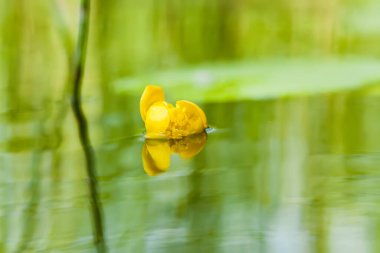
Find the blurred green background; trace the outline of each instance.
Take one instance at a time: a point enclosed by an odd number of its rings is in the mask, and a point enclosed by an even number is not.
[[[103,1],[92,1],[90,34],[83,92],[83,102],[96,155],[106,244],[109,252],[338,252],[379,252],[380,218],[379,214],[380,118],[380,2],[375,0],[272,0],[135,0]],[[76,124],[70,108],[69,71],[78,30],[79,0],[0,0],[0,252],[94,252],[90,202],[83,155],[78,139]],[[197,102],[203,108],[214,131],[210,133],[203,151],[191,160],[182,160],[174,154],[169,171],[156,177],[148,177],[143,170],[141,158],[144,126],[140,118],[138,104],[141,93],[148,82],[163,86],[169,100],[188,99]]]
[[[205,0],[187,1],[166,0],[160,1],[148,0],[132,1],[92,1],[91,26],[87,67],[85,92],[91,94],[96,93],[105,98],[103,106],[107,107],[110,103],[106,99],[114,93],[112,83],[118,79],[163,70],[196,65],[246,61],[297,59],[316,60],[321,61],[333,58],[343,58],[350,62],[360,59],[371,60],[380,58],[380,19],[377,11],[380,7],[380,2],[372,0],[320,1],[296,0],[255,1],[251,0]],[[62,96],[77,30],[79,1],[72,0],[62,1],[37,0],[33,1],[7,1],[3,0],[0,7],[1,41],[1,80],[5,104],[4,108],[40,106],[46,101]],[[230,79],[240,79],[237,71]],[[343,73],[348,79],[352,71]],[[307,70],[312,74],[314,65]],[[329,76],[324,76],[319,78],[328,80]],[[356,67],[360,68],[361,60]]]

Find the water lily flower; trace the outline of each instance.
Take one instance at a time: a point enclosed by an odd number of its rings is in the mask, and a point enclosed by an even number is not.
[[[145,123],[146,131],[146,138],[165,138],[178,139],[187,136],[199,133],[204,132],[207,127],[207,122],[206,115],[200,107],[189,101],[183,100],[177,101],[175,107],[171,104],[165,101],[164,93],[161,87],[152,85],[148,85],[145,89],[140,100],[140,113],[142,118]]]
[[[203,148],[207,140],[207,136],[205,132],[200,132],[202,133],[190,136],[179,139],[146,139],[143,148],[142,152],[142,156],[143,166],[145,171],[148,175],[153,176],[163,172],[167,171],[170,165],[171,154],[176,153],[181,157],[185,159],[189,159],[199,153]]]

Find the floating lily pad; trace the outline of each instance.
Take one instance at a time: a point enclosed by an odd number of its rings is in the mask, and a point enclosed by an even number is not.
[[[311,60],[270,60],[254,62],[240,62],[225,64],[202,65],[198,66],[150,73],[143,75],[117,80],[114,85],[117,92],[129,94],[135,96],[140,96],[142,91],[147,84],[156,84],[162,86],[168,91],[170,99],[185,99],[203,102],[212,102],[233,101],[247,99],[266,99],[284,96],[304,95],[353,89],[370,85],[380,85],[380,61],[369,59],[349,59]]]

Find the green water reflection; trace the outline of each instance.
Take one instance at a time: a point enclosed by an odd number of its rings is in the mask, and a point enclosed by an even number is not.
[[[378,97],[351,92],[304,97],[257,101],[203,104],[209,121],[217,130],[207,135],[207,145],[197,145],[199,153],[190,159],[183,159],[178,155],[171,155],[170,170],[151,178],[144,172],[142,150],[150,146],[139,137],[128,137],[136,134],[140,136],[142,124],[138,119],[137,102],[100,115],[100,120],[89,123],[96,150],[99,172],[100,200],[103,206],[106,243],[110,252],[338,252],[380,252],[380,218],[379,210],[380,196],[380,130],[380,101]],[[94,252],[90,205],[82,151],[77,140],[76,129],[70,114],[59,123],[61,139],[57,136],[50,112],[40,111],[15,111],[1,114],[0,167],[0,252]],[[180,153],[185,144],[169,144],[168,153]],[[129,118],[120,117],[125,111],[137,112]],[[86,103],[88,109],[97,104]],[[196,144],[200,144],[205,140],[203,136]]]

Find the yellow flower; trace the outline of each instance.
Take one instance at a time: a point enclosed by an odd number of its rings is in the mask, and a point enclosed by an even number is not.
[[[207,120],[205,114],[201,108],[192,102],[184,100],[177,101],[175,107],[171,104],[166,102],[165,99],[163,90],[158,86],[148,85],[143,92],[140,102],[140,113],[142,118],[145,123],[146,131],[146,138],[171,138],[176,139],[203,132],[207,127]]]
[[[163,172],[167,171],[170,165],[170,158],[172,153],[178,153],[182,158],[187,159],[191,158],[200,152],[203,148],[206,142],[207,137],[205,132],[202,133],[180,139],[171,139],[167,140],[161,139],[162,140],[154,139],[147,139],[144,144],[142,152],[142,157],[144,170],[148,175],[153,176]]]

